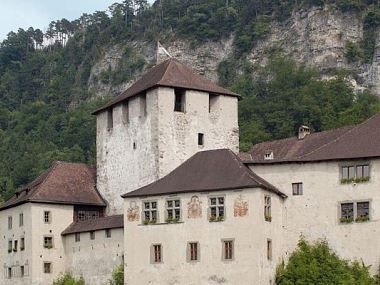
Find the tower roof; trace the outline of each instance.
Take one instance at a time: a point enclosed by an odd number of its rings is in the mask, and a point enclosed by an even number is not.
[[[106,206],[105,202],[96,189],[96,185],[95,170],[86,165],[78,163],[71,163],[56,161],[48,170],[43,173],[32,182],[19,190],[7,201],[0,207],[0,210],[2,210],[28,202],[35,202],[57,204],[80,205]]]
[[[249,188],[262,188],[275,193],[282,197],[287,197],[275,187],[257,175],[245,165],[242,162],[237,155],[228,149],[218,149],[198,152],[170,173],[157,181],[141,188],[123,195],[122,198],[161,195],[180,193],[203,192]]]
[[[185,89],[203,91],[211,93],[226,95],[230,96],[239,97],[239,95],[219,86],[212,81],[198,74],[182,63],[175,59],[169,59],[152,68],[147,72],[129,88],[120,95],[114,98],[108,103],[94,112],[93,114],[96,114],[112,106],[129,98],[137,95],[152,88],[161,86],[166,87],[184,88]]]

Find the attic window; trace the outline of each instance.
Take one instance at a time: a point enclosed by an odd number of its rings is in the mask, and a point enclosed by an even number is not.
[[[264,156],[264,159],[267,160],[272,160],[274,157],[273,151],[267,151]]]
[[[185,90],[176,88],[177,89],[174,89],[175,96],[174,111],[177,112],[185,112]]]

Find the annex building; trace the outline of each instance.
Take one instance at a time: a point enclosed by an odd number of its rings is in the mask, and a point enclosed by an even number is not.
[[[301,126],[297,137],[257,144],[247,153],[239,152],[238,107],[239,95],[225,89],[192,71],[178,60],[170,59],[151,69],[123,93],[95,112],[97,123],[97,162],[96,169],[83,164],[56,162],[33,182],[18,190],[14,196],[0,207],[0,263],[4,268],[0,284],[50,284],[61,274],[69,272],[78,277],[82,275],[87,285],[107,284],[115,267],[124,263],[125,283],[129,285],[162,284],[182,284],[187,285],[212,284],[273,285],[276,267],[282,260],[286,260],[295,248],[301,235],[308,240],[326,239],[334,251],[344,258],[362,260],[374,270],[379,266],[380,257],[374,249],[380,247],[380,160],[380,113],[361,124],[319,133],[311,133],[307,126]]]

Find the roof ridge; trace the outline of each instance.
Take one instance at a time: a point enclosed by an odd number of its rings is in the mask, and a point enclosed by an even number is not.
[[[166,69],[165,67],[165,71],[162,75],[160,79],[160,80],[157,81],[156,85],[159,85],[165,76],[168,70],[169,66],[171,62],[171,58],[169,59],[168,59],[162,63],[162,65],[167,64]]]
[[[373,119],[376,115],[374,115],[363,122],[356,125],[353,125],[339,128],[330,130],[331,131],[337,130],[340,129],[347,128],[347,131],[346,131],[336,138],[330,141],[311,151],[299,157],[300,158],[305,158],[305,157],[314,153],[338,141],[348,134],[365,124],[369,121]]]

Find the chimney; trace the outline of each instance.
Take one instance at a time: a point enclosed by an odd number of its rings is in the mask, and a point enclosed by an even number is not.
[[[303,125],[299,127],[298,134],[298,139],[301,140],[305,138],[306,136],[310,134],[310,128],[307,126]]]

